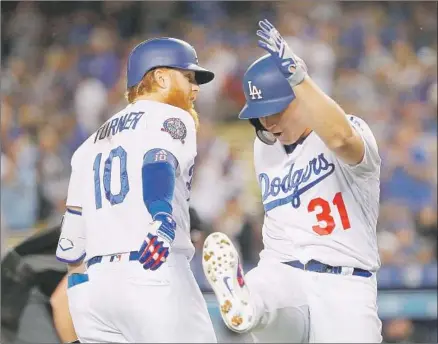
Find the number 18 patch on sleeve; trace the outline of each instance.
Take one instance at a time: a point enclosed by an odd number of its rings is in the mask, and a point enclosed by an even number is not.
[[[187,135],[187,130],[185,125],[181,119],[177,118],[168,118],[163,124],[163,128],[162,126],[161,130],[170,134],[173,139],[180,140],[184,145],[184,141]]]

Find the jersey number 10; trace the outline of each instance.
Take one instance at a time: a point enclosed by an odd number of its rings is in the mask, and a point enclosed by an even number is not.
[[[112,205],[118,204],[123,202],[130,189],[127,171],[127,153],[120,145],[119,147],[112,149],[107,159],[105,160],[103,178],[103,184],[105,193],[105,197],[110,203]],[[101,180],[100,173],[100,168],[102,156],[100,152],[96,157],[93,165],[94,175],[95,199],[96,209],[102,208]],[[120,191],[116,194],[112,193],[111,187],[112,169],[113,159],[117,157],[119,158],[120,166]]]

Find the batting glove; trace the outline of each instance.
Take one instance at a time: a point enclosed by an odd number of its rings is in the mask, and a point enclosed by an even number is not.
[[[257,30],[257,35],[262,39],[258,41],[258,46],[264,49],[270,53],[279,69],[292,87],[296,86],[302,82],[307,74],[307,67],[302,59],[293,53],[287,43],[274,26],[266,19],[259,22],[259,26],[262,30]]]
[[[157,270],[166,260],[169,254],[173,242],[175,238],[176,223],[170,214],[164,213],[157,213],[153,218],[154,221],[152,226],[156,227],[156,234],[148,233],[147,237],[143,243],[139,251],[140,255],[139,261],[145,270]]]

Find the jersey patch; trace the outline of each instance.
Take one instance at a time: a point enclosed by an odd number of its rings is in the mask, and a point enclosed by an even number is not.
[[[179,165],[178,161],[174,155],[170,152],[164,149],[159,148],[155,148],[148,151],[144,156],[143,165],[148,164],[160,162],[167,162],[171,164],[174,168],[176,171]]]
[[[162,126],[161,130],[170,134],[173,139],[175,139],[180,140],[184,145],[184,139],[186,138],[187,134],[187,130],[185,125],[181,119],[177,118],[168,118],[163,124],[163,128]]]
[[[65,238],[61,238],[59,241],[58,245],[61,250],[65,252],[66,251],[70,250],[74,248],[74,246],[73,242],[69,239]]]

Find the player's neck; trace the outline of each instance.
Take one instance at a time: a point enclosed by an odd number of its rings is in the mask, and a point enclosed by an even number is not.
[[[298,145],[302,144],[307,137],[309,136],[312,131],[312,130],[308,128],[304,132],[296,142],[292,144],[288,145],[283,145],[284,148],[287,154],[291,154],[295,149]]]
[[[158,102],[165,103],[165,97],[161,94],[157,92],[153,92],[155,93],[150,93],[141,95],[137,97],[136,98],[133,103],[134,103],[141,100],[145,100],[154,101]]]
[[[308,128],[304,131],[304,132],[300,138],[301,139],[305,139],[312,131],[312,129]]]

